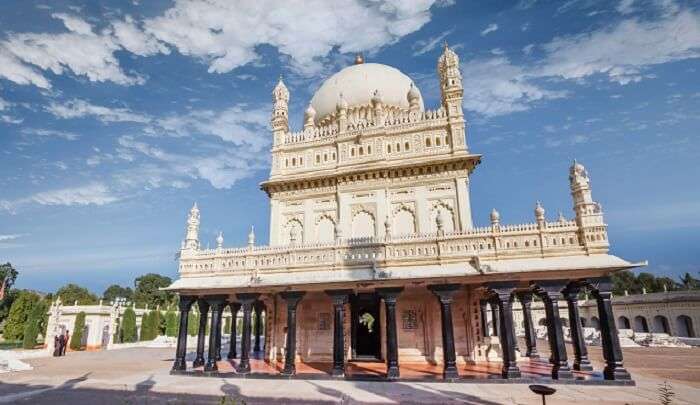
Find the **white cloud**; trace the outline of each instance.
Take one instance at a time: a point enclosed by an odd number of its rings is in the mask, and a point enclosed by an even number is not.
[[[497,31],[499,28],[498,24],[492,23],[485,28],[485,29],[481,31],[480,35],[483,36],[485,36],[492,32]]]
[[[617,11],[622,14],[629,14],[635,11],[636,10],[634,6],[634,4],[636,0],[620,0],[616,8]]]
[[[3,111],[10,108],[12,105],[13,104],[1,98],[0,99],[0,111]]]
[[[372,50],[393,42],[403,36],[418,30],[430,20],[430,8],[435,2],[431,0],[420,0],[407,2],[390,0],[367,2],[356,0],[333,2],[322,0],[300,1],[262,0],[254,2],[231,2],[227,0],[191,1],[178,0],[163,15],[144,22],[146,32],[174,47],[182,54],[198,58],[208,64],[210,72],[223,73],[256,60],[259,56],[254,48],[261,44],[269,44],[278,48],[281,53],[291,56],[294,65],[308,75],[321,70],[321,63],[316,59],[327,55],[335,46],[342,53]]]
[[[110,34],[95,34],[89,24],[79,18],[62,14],[54,14],[53,17],[62,20],[68,32],[58,33],[24,33],[12,34],[4,41],[0,43],[1,62],[9,63],[9,67],[0,67],[0,74],[10,80],[20,84],[34,84],[43,88],[50,88],[48,80],[29,65],[58,74],[63,74],[68,70],[79,76],[86,76],[90,81],[101,82],[110,81],[123,85],[142,84],[144,79],[137,76],[129,76],[123,72],[113,52],[122,48]]]
[[[522,48],[522,50],[525,55],[529,55],[532,53],[532,49],[533,51],[535,45],[533,44],[529,44]]]
[[[99,205],[105,205],[119,200],[120,198],[113,194],[106,185],[100,182],[94,182],[82,186],[57,189],[41,192],[14,201],[0,200],[0,207],[14,214],[19,207],[32,203],[36,204],[52,206]]]
[[[144,32],[141,28],[137,26],[132,17],[127,15],[123,21],[116,21],[112,22],[112,26],[115,38],[123,48],[130,52],[140,56],[147,56],[159,53],[169,54],[170,50],[151,35]]]
[[[638,81],[644,77],[643,70],[650,66],[684,59],[700,57],[700,15],[686,10],[659,21],[649,22],[634,19],[623,21],[616,26],[577,36],[558,38],[542,46],[547,55],[536,75],[542,76],[556,76],[568,79],[581,79],[594,74],[603,74],[608,76],[609,80],[622,84]]]
[[[55,137],[60,138],[71,141],[77,140],[80,136],[74,133],[66,131],[54,130],[50,129],[32,128],[23,128],[21,132],[24,134],[29,135],[48,138],[49,137]]]
[[[21,124],[24,120],[25,119],[13,117],[8,115],[0,115],[0,122],[4,122],[10,124]]]
[[[0,242],[5,242],[14,240],[19,238],[23,236],[24,235],[18,234],[0,234]]]
[[[50,103],[46,110],[55,116],[63,119],[80,118],[88,116],[93,116],[104,122],[126,122],[147,123],[151,122],[151,118],[144,115],[133,112],[126,108],[113,108],[95,105],[83,100],[77,99],[73,99],[62,104],[55,102]]]
[[[426,53],[431,51],[441,44],[448,35],[452,33],[453,30],[448,30],[443,32],[436,36],[423,40],[419,40],[414,43],[412,47],[414,51],[412,56],[418,56]]]
[[[505,57],[500,56],[491,58],[472,60],[463,64],[462,69],[464,80],[464,99],[463,104],[466,109],[474,111],[486,116],[495,116],[529,109],[532,103],[541,100],[559,98],[565,96],[564,92],[547,90],[530,82],[524,69],[513,64]]]

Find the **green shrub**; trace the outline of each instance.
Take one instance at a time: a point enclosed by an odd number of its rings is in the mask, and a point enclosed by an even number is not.
[[[190,311],[189,315],[188,316],[188,335],[193,336],[197,336],[198,332],[199,316],[199,314],[194,312],[195,311]]]
[[[86,314],[82,311],[77,314],[74,327],[73,334],[72,334],[69,347],[73,350],[83,350],[82,343],[83,330],[85,326],[85,320]]]
[[[142,341],[147,341],[152,340],[152,329],[151,312],[146,312],[142,314],[141,325],[139,340]]]
[[[37,294],[29,291],[21,291],[13,302],[4,326],[3,335],[4,339],[10,341],[23,340],[24,332],[27,321],[34,305],[35,305],[39,302],[40,298]]]
[[[227,318],[229,317],[225,318],[224,329],[224,333],[227,335],[231,333],[231,318]]]
[[[122,326],[122,342],[126,343],[130,343],[138,341],[137,336],[136,315],[133,309],[130,307],[125,310],[123,315]]]
[[[37,339],[41,329],[42,321],[47,310],[46,303],[43,301],[39,301],[34,304],[25,326],[23,340],[23,348],[28,349],[33,349],[37,344]]]
[[[165,315],[166,330],[165,331],[166,336],[174,337],[178,335],[179,326],[178,323],[178,317],[176,313],[172,310],[168,310]]]

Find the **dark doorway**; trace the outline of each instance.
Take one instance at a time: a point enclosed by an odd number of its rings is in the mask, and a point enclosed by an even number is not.
[[[351,336],[353,360],[381,360],[381,334],[379,309],[380,305],[379,297],[373,293],[359,293],[351,297],[352,336]]]

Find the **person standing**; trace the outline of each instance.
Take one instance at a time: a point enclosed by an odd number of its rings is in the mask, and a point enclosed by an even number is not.
[[[55,335],[54,338],[54,347],[53,356],[56,357],[60,356],[61,350],[61,338],[57,335]]]
[[[65,356],[66,352],[66,349],[69,344],[70,339],[70,335],[68,330],[66,330],[65,333],[62,346],[62,351],[61,355],[64,356]]]

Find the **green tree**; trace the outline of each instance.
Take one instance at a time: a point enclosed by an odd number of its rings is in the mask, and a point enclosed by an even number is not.
[[[700,280],[697,279],[690,275],[691,274],[687,272],[682,276],[680,278],[681,284],[683,289],[689,290],[693,290],[700,289]]]
[[[32,349],[38,344],[37,340],[40,333],[43,329],[42,328],[48,307],[45,300],[40,300],[34,304],[29,316],[25,325],[23,337],[23,348],[28,349]]]
[[[136,315],[134,311],[130,306],[124,312],[122,319],[121,340],[125,343],[131,343],[138,341],[137,336]]]
[[[151,339],[154,339],[162,334],[164,330],[164,320],[162,315],[159,309],[155,309],[157,310],[152,311],[151,319],[152,327],[151,325],[152,330],[152,334]]]
[[[124,298],[128,301],[131,301],[133,298],[133,290],[129,287],[124,287],[114,284],[108,287],[103,293],[102,298],[107,302],[113,302],[116,298],[121,297],[119,298]]]
[[[59,289],[56,294],[60,298],[64,305],[73,305],[77,301],[79,305],[85,305],[94,304],[98,302],[97,296],[89,291],[88,289],[71,283],[64,286]]]
[[[190,311],[188,317],[188,335],[193,336],[197,336],[198,332],[199,316],[199,314],[194,311]]]
[[[36,293],[24,290],[19,292],[10,309],[9,314],[5,323],[3,333],[3,337],[7,340],[22,340],[23,338],[25,326],[34,305],[41,299]]]
[[[159,289],[169,286],[173,281],[168,277],[153,273],[149,273],[136,279],[135,283],[134,300],[140,304],[147,304],[151,307],[155,307],[159,306],[166,307],[175,302],[175,294],[168,291],[162,291]]]
[[[12,289],[6,292],[3,300],[0,300],[0,324],[2,324],[8,316],[12,305],[18,296],[20,291],[16,289]]]
[[[83,350],[82,344],[82,340],[85,324],[85,320],[86,314],[82,311],[77,314],[75,321],[73,333],[71,337],[69,347],[73,350]]]
[[[641,287],[635,275],[631,271],[627,271],[614,272],[611,276],[613,283],[613,293],[616,295],[624,295],[625,291],[629,292],[631,294],[638,294],[642,292]]]
[[[147,341],[151,340],[152,330],[151,312],[144,312],[141,319],[141,326],[139,340],[142,341]]]
[[[175,311],[171,309],[166,312],[165,317],[166,328],[165,331],[165,335],[170,337],[174,337],[178,335],[179,326],[178,321],[178,317]]]
[[[18,273],[9,262],[0,265],[0,287],[3,291],[0,291],[0,295],[4,296],[13,286],[16,280]]]

